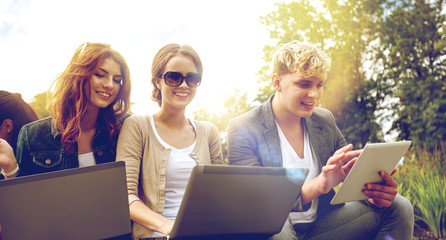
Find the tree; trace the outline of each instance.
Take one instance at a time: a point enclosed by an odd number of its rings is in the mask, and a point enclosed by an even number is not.
[[[39,117],[39,118],[43,118],[49,116],[50,114],[47,107],[48,101],[48,92],[46,91],[47,92],[40,93],[34,96],[33,100],[30,104],[31,108],[32,107]]]
[[[327,1],[320,7],[313,6],[311,1],[305,0],[277,4],[279,9],[260,19],[269,29],[271,38],[277,40],[278,45],[294,40],[308,41],[314,43],[329,54],[332,60],[332,68],[325,89],[325,95],[320,105],[331,110],[336,117],[338,125],[348,141],[353,143],[357,147],[363,147],[366,142],[381,140],[380,136],[381,128],[376,122],[377,117],[375,113],[384,95],[377,91],[381,88],[374,88],[380,83],[366,75],[367,71],[363,63],[367,61],[369,57],[370,45],[376,37],[372,30],[377,20],[377,15],[383,11],[378,1],[365,0],[359,1],[351,0],[341,1]],[[261,87],[255,100],[264,101],[273,90],[264,84],[271,66],[266,65],[259,72]],[[271,62],[273,53],[275,49],[273,46],[266,46],[264,50],[266,62]]]
[[[223,112],[218,113],[210,110],[206,108],[202,108],[198,110],[193,113],[196,120],[203,120],[208,121],[214,123],[222,134],[221,139],[222,144],[223,156],[225,163],[227,160],[227,142],[226,129],[228,124],[231,119],[240,115],[252,109],[254,107],[248,103],[248,98],[246,92],[242,93],[240,90],[236,89],[233,94],[227,97],[224,101],[224,108]]]
[[[446,65],[445,16],[443,12],[444,0],[429,1],[421,0],[405,0],[403,1],[389,1],[385,7],[391,11],[381,26],[380,40],[384,50],[378,58],[383,62],[384,70],[383,79],[391,83],[394,96],[400,100],[391,106],[391,110],[395,113],[396,118],[391,129],[398,131],[398,139],[411,139],[414,145],[430,148],[437,147],[446,141]]]

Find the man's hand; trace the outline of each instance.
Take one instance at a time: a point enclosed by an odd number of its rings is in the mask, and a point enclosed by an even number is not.
[[[389,207],[394,200],[397,194],[397,188],[398,184],[391,176],[396,172],[395,168],[390,175],[384,171],[380,171],[379,174],[383,179],[385,181],[382,183],[368,183],[365,185],[365,189],[363,189],[363,194],[369,197],[368,201],[373,204],[379,207]]]
[[[356,161],[357,157],[363,150],[359,150],[351,151],[353,147],[352,144],[350,144],[336,151],[333,156],[329,158],[326,165],[322,167],[321,174],[316,178],[319,178],[319,188],[322,194],[328,193],[332,188],[336,186],[343,181]]]

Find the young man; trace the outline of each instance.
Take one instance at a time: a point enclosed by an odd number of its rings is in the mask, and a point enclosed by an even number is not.
[[[333,206],[329,204],[334,194],[333,188],[343,181],[361,150],[352,151],[352,144],[347,144],[330,111],[316,107],[324,92],[323,87],[326,80],[330,62],[324,53],[312,44],[293,41],[279,48],[274,60],[274,66],[271,82],[276,91],[264,104],[232,120],[228,126],[228,156],[230,164],[239,165],[309,168],[309,174],[301,190],[300,196],[295,203],[287,221],[280,233],[272,237],[272,239],[383,239],[411,239],[413,232],[413,208],[408,200],[397,194],[397,184],[389,174],[380,171],[383,184],[367,184],[363,192],[370,199]]]

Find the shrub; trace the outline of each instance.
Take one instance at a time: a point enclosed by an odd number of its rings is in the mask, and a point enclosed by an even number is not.
[[[403,164],[399,166],[399,170],[395,176],[395,180],[399,182],[398,191],[401,195],[405,196],[414,206],[415,220],[420,220],[426,224],[418,225],[419,229],[426,225],[436,238],[446,237],[446,193],[445,164],[446,148],[444,144],[436,149],[431,151],[426,149],[418,148],[411,148],[404,158]]]

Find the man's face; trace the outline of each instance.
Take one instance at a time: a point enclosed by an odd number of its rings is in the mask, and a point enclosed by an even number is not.
[[[293,73],[277,76],[279,86],[276,87],[276,90],[282,101],[281,102],[285,109],[289,114],[295,115],[299,117],[306,118],[311,116],[314,108],[322,97],[323,95],[323,88],[324,80],[317,77],[312,77],[306,78],[301,76],[297,71]]]

